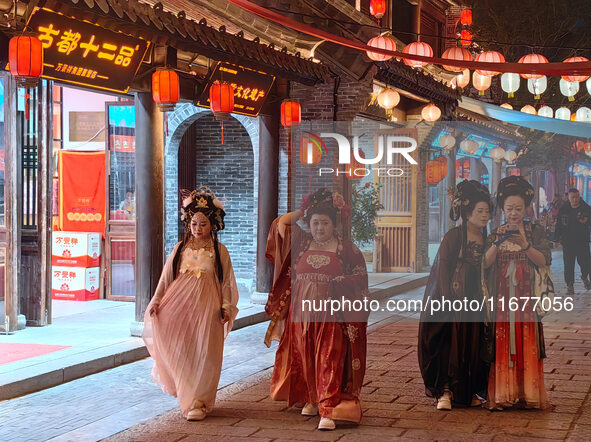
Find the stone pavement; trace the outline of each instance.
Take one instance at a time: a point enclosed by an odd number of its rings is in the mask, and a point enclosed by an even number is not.
[[[271,369],[267,369],[220,390],[215,411],[202,422],[186,422],[176,409],[106,439],[110,442],[131,441],[187,441],[228,439],[250,441],[311,440],[365,441],[372,440],[537,440],[542,439],[584,441],[591,440],[591,293],[585,291],[578,281],[576,285],[575,309],[569,322],[552,322],[552,316],[547,318],[545,330],[548,357],[545,362],[545,381],[552,406],[552,410],[507,410],[500,412],[491,412],[481,408],[455,409],[450,412],[437,411],[432,400],[424,396],[424,390],[417,363],[416,346],[418,323],[402,316],[391,317],[371,326],[368,341],[368,369],[362,395],[364,417],[361,426],[338,427],[334,432],[321,432],[315,429],[319,418],[302,417],[297,409],[286,409],[285,404],[271,401],[268,394]],[[558,295],[565,295],[566,291],[562,279],[562,262],[560,252],[555,252],[553,270]]]

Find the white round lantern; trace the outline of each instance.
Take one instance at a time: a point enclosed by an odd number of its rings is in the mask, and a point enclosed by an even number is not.
[[[436,121],[441,117],[441,111],[437,106],[433,104],[429,104],[422,109],[421,115],[424,120],[427,121],[431,122]]]
[[[541,94],[545,92],[547,88],[547,76],[543,76],[539,78],[532,78],[527,80],[527,83],[529,92],[533,94],[535,99],[539,99]]]
[[[500,107],[511,110],[513,110],[513,106],[511,104],[507,103],[504,103],[500,105]]]
[[[458,75],[451,80],[452,87],[456,87],[463,88],[467,86],[469,84],[470,80],[470,71],[469,69],[465,69],[462,73]]]
[[[472,140],[465,140],[460,143],[460,149],[461,149],[468,154],[472,155],[473,154],[477,151],[479,147],[478,143]]]
[[[568,97],[569,101],[574,101],[574,97],[579,91],[579,83],[577,82],[568,82],[561,78],[559,82],[560,90],[562,94],[566,97]]]
[[[521,108],[521,112],[533,115],[535,115],[537,114],[536,110],[533,106],[529,105],[526,105]]]
[[[575,115],[576,121],[581,122],[591,122],[591,109],[590,109],[586,107],[581,107],[576,111]]]
[[[570,120],[571,116],[571,113],[569,109],[565,107],[561,107],[555,111],[555,118],[557,119],[566,120]]]
[[[554,112],[552,108],[546,105],[540,107],[537,113],[539,117],[540,116],[549,118],[553,118],[554,114]]]
[[[398,105],[400,101],[400,96],[398,92],[390,88],[385,88],[378,94],[377,99],[379,106],[386,110],[390,110]]]
[[[455,145],[456,144],[456,140],[452,135],[448,134],[444,135],[444,137],[443,135],[439,141],[440,145],[446,150],[448,151],[452,149]]]
[[[520,83],[520,78],[519,74],[513,73],[505,73],[501,75],[501,86],[504,92],[508,94],[509,98],[513,97],[515,92],[519,89]]]
[[[498,146],[496,147],[495,147],[489,151],[489,156],[494,160],[499,163],[505,156],[505,151],[502,147]]]
[[[517,153],[515,151],[511,150],[507,150],[505,153],[504,159],[508,162],[510,163],[514,162],[517,157]]]

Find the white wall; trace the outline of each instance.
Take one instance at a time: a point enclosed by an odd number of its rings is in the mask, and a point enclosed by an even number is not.
[[[105,102],[110,101],[116,101],[116,96],[91,92],[73,88],[63,87],[63,137],[64,139],[63,148],[67,150],[93,151],[105,149],[105,141],[97,142],[90,142],[70,141],[69,136],[69,128],[70,112],[78,112],[82,111],[87,112],[105,112]]]

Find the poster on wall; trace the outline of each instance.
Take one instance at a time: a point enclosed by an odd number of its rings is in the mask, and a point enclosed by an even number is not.
[[[105,152],[71,152],[61,150],[59,161],[59,174],[60,178],[59,187],[59,221],[60,230],[75,232],[94,232],[101,233],[104,237],[105,229],[106,198],[105,183]]]

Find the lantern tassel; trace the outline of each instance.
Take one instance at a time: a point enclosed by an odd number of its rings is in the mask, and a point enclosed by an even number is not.
[[[513,94],[512,92],[508,94],[508,98],[514,98],[514,92]]]
[[[25,117],[28,122],[30,119],[30,95],[27,91],[27,93],[25,93]]]
[[[166,135],[168,138],[169,134],[168,117],[168,112],[166,112],[164,113],[165,121],[165,125]]]
[[[223,146],[224,142],[224,126],[223,121],[222,119],[221,126],[221,143]]]
[[[568,99],[570,102],[574,101],[575,100],[574,96],[569,96]]]
[[[540,98],[540,95],[536,95],[533,97],[537,100],[541,99]]]
[[[483,96],[484,95],[484,91],[480,90],[478,93],[479,96]]]

